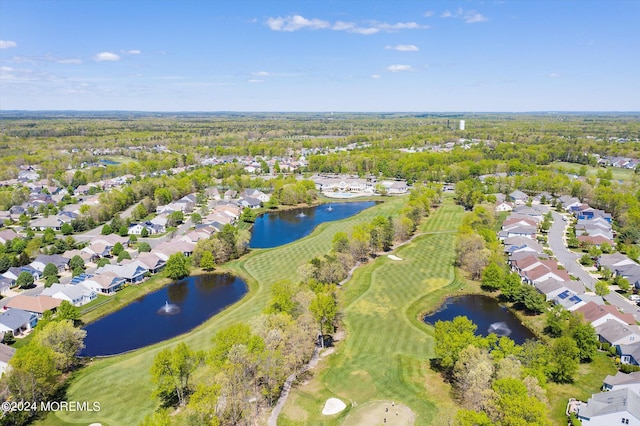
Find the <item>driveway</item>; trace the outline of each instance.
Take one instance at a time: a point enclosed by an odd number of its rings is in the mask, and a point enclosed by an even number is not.
[[[564,236],[568,222],[563,221],[563,217],[560,213],[553,211],[552,213],[554,221],[548,233],[548,243],[558,262],[572,275],[576,277],[582,282],[588,290],[593,291],[597,280],[588,273],[576,260],[581,256],[572,252],[567,248]],[[637,305],[626,298],[615,292],[612,292],[603,299],[610,304],[615,306],[623,312],[633,314],[636,320],[640,322],[640,309]]]

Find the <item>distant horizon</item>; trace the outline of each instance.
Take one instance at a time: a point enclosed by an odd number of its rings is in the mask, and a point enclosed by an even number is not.
[[[410,111],[394,110],[384,111],[334,111],[312,110],[300,111],[268,110],[153,110],[101,109],[88,109],[84,110],[80,109],[0,109],[0,115],[12,113],[65,113],[72,114],[76,113],[80,114],[87,113],[124,113],[147,114],[324,114],[328,115],[353,114],[429,114],[437,115],[446,114],[471,115],[498,114],[571,114],[577,115],[582,114],[592,115],[603,114],[626,114],[633,115],[640,114],[640,110],[542,110],[520,111],[453,111]]]
[[[86,0],[32,0],[28,1],[3,1],[0,17],[0,110],[51,111],[94,111],[199,112],[212,111],[273,112],[315,112],[462,111],[526,113],[544,111],[640,111],[640,90],[637,19],[640,14],[640,1],[506,0],[500,2],[435,0],[429,2],[372,0],[365,2],[329,0],[288,1],[280,0],[243,0],[211,2],[192,0]]]

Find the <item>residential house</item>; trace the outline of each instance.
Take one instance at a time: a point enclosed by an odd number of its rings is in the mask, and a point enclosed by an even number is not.
[[[590,302],[575,311],[583,314],[585,321],[590,324],[595,328],[607,321],[616,321],[624,325],[635,324],[635,317],[631,314],[620,313],[614,305],[598,305],[594,302]]]
[[[614,272],[615,267],[627,265],[633,265],[637,263],[622,253],[617,252],[610,254],[603,254],[599,256],[596,260],[596,266],[606,268]]]
[[[250,197],[245,197],[247,198],[243,198],[239,199],[239,205],[244,208],[248,207],[249,208],[253,209],[257,209],[261,207],[261,202],[259,199]]]
[[[509,202],[503,202],[505,201],[498,203],[495,208],[495,211],[498,212],[509,212],[513,210],[513,204]]]
[[[406,182],[401,180],[384,180],[378,183],[384,186],[388,194],[392,195],[399,194],[403,194],[408,191],[408,187]]]
[[[581,205],[582,204],[578,198],[569,196],[570,195],[566,195],[559,197],[559,199],[558,199],[561,203],[564,209],[564,210],[569,211],[573,208],[575,208]]]
[[[145,252],[139,254],[137,258],[134,261],[140,262],[150,273],[154,274],[162,270],[166,265],[166,261],[157,255],[151,252]]]
[[[71,259],[76,255],[80,257],[85,263],[90,262],[96,261],[99,257],[89,252],[77,249],[73,249],[75,250],[69,250],[64,253],[64,257]]]
[[[519,190],[516,190],[509,194],[509,200],[513,202],[517,205],[522,205],[526,204],[529,200],[529,196],[525,193]]]
[[[224,192],[223,199],[226,200],[231,200],[236,198],[237,196],[237,191],[233,190],[234,189],[230,189]]]
[[[163,260],[167,261],[169,257],[173,254],[180,252],[184,255],[188,257],[192,255],[195,248],[195,244],[180,240],[171,240],[173,241],[165,242],[160,244],[154,249],[154,253]]]
[[[584,293],[585,289],[584,285],[582,283],[574,281],[561,281],[550,279],[535,284],[536,289],[541,293],[545,295],[547,301],[553,300],[562,293],[568,291],[576,295]]]
[[[11,359],[17,350],[5,344],[0,344],[0,379],[7,370],[8,364]]]
[[[11,280],[15,283],[17,279],[22,272],[27,272],[31,274],[35,280],[41,279],[42,273],[36,269],[29,265],[25,265],[18,267],[13,267],[9,268],[6,272],[2,274],[2,276]]]
[[[504,251],[510,254],[520,252],[530,252],[530,254],[541,253],[545,252],[543,246],[536,241],[530,238],[524,237],[510,237],[503,240],[504,246]]]
[[[166,214],[161,214],[163,215],[159,215],[148,221],[156,228],[157,232],[158,233],[162,233],[166,231],[166,229],[168,221],[168,215]]]
[[[49,296],[56,299],[65,300],[76,306],[81,306],[97,298],[97,292],[80,285],[71,285],[53,284],[52,286],[43,290],[42,295]]]
[[[146,229],[149,235],[156,234],[164,232],[165,228],[164,226],[155,224],[151,221],[141,222],[142,223],[131,224],[128,229],[128,235],[141,235],[144,229]]]
[[[592,236],[590,235],[580,235],[576,237],[581,245],[586,244],[600,248],[603,244],[607,244],[611,247],[615,246],[614,241],[601,235]]]
[[[88,275],[85,280],[81,281],[79,284],[99,294],[108,295],[112,295],[122,288],[126,281],[125,278],[119,276],[115,273],[104,270],[99,273],[92,275]]]
[[[221,198],[218,188],[212,187],[208,187],[210,188],[205,189],[205,195],[211,199],[216,200],[220,200]]]
[[[10,309],[0,314],[0,333],[5,333],[10,332],[15,336],[21,335],[36,326],[37,322],[37,317],[34,313],[19,309]]]
[[[635,344],[623,345],[618,345],[616,348],[622,364],[628,364],[638,366],[640,366],[640,343],[633,343]]]
[[[143,281],[147,272],[150,272],[144,265],[139,262],[133,262],[128,264],[118,265],[113,265],[111,264],[103,266],[96,271],[96,275],[106,272],[112,272],[117,276],[125,279],[126,283],[139,283]]]
[[[30,264],[33,268],[41,272],[43,272],[47,264],[51,263],[55,265],[59,272],[63,271],[68,268],[70,258],[60,255],[44,255],[40,254],[42,255],[37,256],[35,260]]]
[[[591,220],[600,219],[604,220],[609,223],[613,222],[611,214],[599,209],[589,207],[576,213],[577,220]]]
[[[635,287],[636,289],[640,288],[640,265],[636,264],[626,265],[618,266],[614,267],[614,275],[622,277],[627,279],[631,285]]]
[[[7,241],[10,241],[14,239],[19,237],[19,235],[12,229],[2,229],[4,230],[0,230],[0,243],[5,245]]]
[[[548,212],[548,207],[539,205],[530,207],[526,205],[517,205],[513,210],[512,216],[518,217],[529,218],[534,220],[536,224],[542,222],[544,218],[543,216]]]
[[[534,239],[536,238],[537,230],[537,226],[533,226],[511,225],[502,229],[498,234],[499,240],[504,240],[508,238],[513,237],[519,236]]]
[[[607,375],[604,380],[602,390],[605,391],[611,391],[621,389],[629,388],[634,392],[640,394],[640,371],[633,372],[629,373],[625,373],[618,371],[615,376]]]
[[[569,290],[565,290],[557,295],[553,300],[555,304],[561,306],[568,311],[572,312],[578,309],[586,304],[586,303],[580,296],[573,292]]]
[[[606,321],[595,328],[596,333],[598,336],[600,341],[608,343],[613,346],[624,345],[630,345],[636,343],[640,343],[640,327],[634,324],[630,325],[622,324],[616,321]]]
[[[267,202],[269,201],[271,196],[259,190],[255,189],[246,189],[241,193],[241,197],[244,198],[253,198],[257,199],[261,202]]]
[[[37,318],[41,318],[45,311],[55,311],[62,301],[51,297],[42,295],[36,296],[28,296],[20,294],[10,299],[8,303],[5,305],[5,309],[20,309],[35,314]]]
[[[624,388],[607,392],[592,395],[585,404],[580,405],[577,416],[583,426],[604,426],[621,425],[640,426],[640,395],[629,388]]]
[[[70,219],[59,216],[47,216],[49,217],[44,217],[33,220],[30,224],[31,227],[37,229],[35,230],[44,231],[47,229],[52,229],[56,231],[60,231],[63,224],[71,221]]]
[[[89,255],[93,261],[100,258],[111,258],[111,250],[113,249],[113,245],[106,244],[99,242],[92,242],[86,247],[81,250]]]

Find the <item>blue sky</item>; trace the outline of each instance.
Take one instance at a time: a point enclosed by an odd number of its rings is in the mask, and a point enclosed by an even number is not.
[[[0,0],[0,109],[54,110],[228,111],[551,111],[640,111],[640,0],[578,0],[430,1],[406,0],[368,1],[168,0]]]

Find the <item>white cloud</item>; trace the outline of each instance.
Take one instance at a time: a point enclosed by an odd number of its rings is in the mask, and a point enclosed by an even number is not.
[[[399,45],[393,46],[387,45],[389,46],[385,46],[385,50],[407,51],[418,51],[419,49],[417,46],[413,45]]]
[[[378,74],[375,74],[371,75],[371,78],[374,79],[380,79],[381,77],[382,76]]]
[[[114,53],[110,52],[102,52],[97,54],[94,58],[94,60],[99,62],[104,61],[118,61],[121,59],[120,56]]]
[[[290,32],[305,29],[310,29],[314,30],[321,29],[325,29],[330,27],[330,22],[318,19],[309,19],[305,18],[300,15],[295,15],[282,18],[283,17],[274,18],[270,18],[266,21],[269,28],[275,31],[281,31]]]
[[[462,19],[466,23],[470,24],[488,21],[488,18],[474,10],[466,10],[459,8],[454,11],[447,10],[440,15],[441,18],[455,18]]]
[[[488,20],[486,17],[479,13],[478,13],[473,12],[468,14],[463,17],[465,23],[473,23],[484,22]]]
[[[274,75],[270,73],[265,71],[260,71],[256,72],[252,72],[251,75],[256,76],[270,76]]]
[[[559,76],[559,74],[557,73],[553,73],[549,74],[550,79],[551,78],[555,78]]]
[[[7,40],[0,40],[0,49],[5,49],[12,48],[17,46],[16,42]]]
[[[432,11],[428,11],[424,12],[423,16],[426,17],[430,17],[434,15],[434,12]]]
[[[81,64],[84,62],[80,59],[76,59],[70,58],[68,59],[60,59],[56,61],[57,63],[64,64]]]
[[[248,82],[251,83],[261,83],[265,81],[261,79],[260,79],[249,79]]]
[[[425,29],[430,27],[424,25],[420,25],[415,22],[407,22],[391,23],[372,21],[363,25],[359,25],[353,22],[337,21],[334,23],[324,20],[315,18],[311,20],[300,15],[294,15],[285,17],[271,17],[267,19],[266,24],[271,30],[276,31],[291,32],[306,29],[315,30],[328,29],[336,31],[343,31],[357,34],[366,35],[375,34],[379,32],[395,32],[408,29]]]
[[[141,52],[140,50],[134,49],[135,50],[129,50],[124,52],[131,55],[137,55],[141,54]]]
[[[413,67],[409,65],[395,64],[387,67],[386,69],[391,72],[392,72],[413,71]]]

